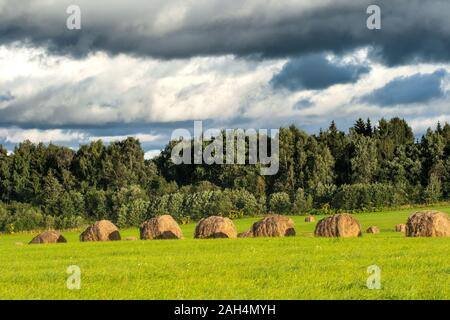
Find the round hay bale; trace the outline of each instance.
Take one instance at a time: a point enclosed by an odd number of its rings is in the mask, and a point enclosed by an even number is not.
[[[403,232],[403,234],[406,230],[406,225],[404,224],[397,224],[395,227],[395,231],[398,232]]]
[[[314,222],[316,221],[315,217],[311,216],[309,216],[305,218],[305,222],[309,223]]]
[[[50,230],[51,231],[46,231],[38,235],[32,239],[29,243],[30,244],[39,244],[60,243],[66,243],[67,241],[60,233],[56,231]]]
[[[367,233],[374,234],[378,234],[380,233],[380,229],[376,226],[373,226],[369,227],[366,231]]]
[[[141,224],[140,229],[140,238],[143,240],[168,239],[182,239],[183,237],[182,231],[176,221],[169,215],[163,215],[151,219]]]
[[[128,236],[130,237],[126,237],[125,240],[128,241],[136,241],[137,239],[137,238],[133,236]]]
[[[114,241],[121,240],[121,235],[120,237],[119,229],[111,222],[107,220],[101,220],[88,227],[80,236],[80,241],[84,242],[87,241]]]
[[[296,234],[295,229],[295,225],[292,219],[283,216],[277,215],[273,215],[275,216],[270,216],[263,219],[253,224],[252,229],[253,235],[256,237],[274,237],[295,236]]]
[[[450,218],[446,213],[434,211],[427,211],[425,212],[417,212],[411,215],[408,219],[406,226],[406,237],[450,237]]]
[[[217,216],[212,216],[200,220],[195,229],[194,237],[199,239],[218,238],[237,238],[237,232],[234,223],[228,218]]]
[[[237,237],[240,238],[251,238],[253,237],[253,233],[250,229],[249,231],[243,232],[238,234]]]
[[[323,219],[319,221],[314,232],[315,236],[322,237],[341,237],[345,238],[352,237],[358,237],[362,235],[360,223],[355,219],[352,215],[343,213],[345,214],[337,214]]]

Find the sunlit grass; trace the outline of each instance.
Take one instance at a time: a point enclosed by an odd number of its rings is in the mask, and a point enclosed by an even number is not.
[[[407,238],[402,234],[393,232],[394,224],[404,223],[413,209],[390,211],[356,215],[364,230],[373,224],[381,228],[381,235],[364,235],[360,239],[325,239],[312,237],[315,223],[304,223],[304,217],[294,217],[298,236],[290,238],[276,238],[197,240],[192,238],[195,224],[181,226],[186,239],[167,241],[126,241],[102,243],[79,243],[77,232],[63,233],[68,240],[68,244],[38,245],[27,245],[32,234],[0,235],[0,299],[450,299],[450,238]],[[69,265],[77,265],[82,269],[81,290],[68,290],[66,286],[66,270]],[[382,290],[370,290],[366,287],[367,267],[374,264],[382,269]],[[235,221],[238,231],[246,231],[257,218],[248,218]],[[122,237],[138,236],[138,229],[122,230]],[[450,207],[436,209],[450,213]]]

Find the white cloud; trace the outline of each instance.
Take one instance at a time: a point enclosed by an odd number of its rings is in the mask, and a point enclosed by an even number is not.
[[[5,124],[0,126],[0,140],[12,144],[28,139],[34,142],[53,142],[77,144],[99,139],[108,142],[126,139],[128,131],[153,150],[166,142],[166,137],[156,130],[146,133],[133,128],[136,123],[144,124],[211,119],[231,127],[238,117],[253,127],[273,128],[291,123],[316,129],[327,126],[333,118],[339,123],[350,124],[358,117],[370,117],[375,120],[380,118],[398,116],[407,118],[420,133],[439,119],[449,119],[448,96],[431,104],[385,107],[363,104],[357,100],[399,76],[409,76],[419,72],[429,73],[443,67],[450,72],[450,65],[423,64],[390,68],[371,62],[372,71],[356,83],[336,85],[324,90],[291,92],[273,89],[269,84],[270,79],[286,64],[286,59],[268,60],[245,60],[231,56],[203,57],[181,60],[163,61],[120,55],[112,57],[102,53],[96,53],[84,59],[48,56],[43,50],[0,46],[0,74],[1,92],[9,92],[14,99],[0,102],[0,121]],[[123,130],[118,135],[110,134],[112,130],[98,131],[94,136],[82,129],[53,129],[59,126],[66,128],[93,127],[107,128],[109,123],[119,124]],[[345,57],[346,61],[367,62],[367,50],[361,50]],[[294,107],[300,99],[311,99],[312,106],[299,109]],[[21,129],[19,126],[34,127],[44,128],[51,125],[52,129]]]
[[[282,61],[269,61],[258,63],[235,58],[231,56],[195,58],[186,60],[164,61],[135,58],[123,55],[109,57],[105,54],[98,53],[83,60],[74,60],[69,58],[46,56],[45,52],[34,49],[10,48],[0,47],[0,70],[8,70],[0,73],[0,81],[5,90],[11,93],[16,99],[0,104],[0,120],[22,124],[38,123],[43,125],[104,124],[114,122],[124,123],[143,122],[167,122],[216,118],[233,118],[238,112],[240,107],[247,104],[266,84]]]
[[[101,140],[104,142],[108,143],[116,141],[121,141],[126,139],[129,137],[133,137],[137,139],[142,143],[152,142],[156,141],[162,137],[160,135],[142,134],[130,134],[132,135],[112,136],[95,136],[89,137],[89,139],[88,140],[92,142],[93,141]]]
[[[37,143],[42,142],[46,143],[53,142],[66,142],[79,141],[84,139],[85,135],[80,132],[69,130],[52,129],[48,130],[32,129],[22,129],[15,127],[10,128],[0,128],[0,139],[8,143],[19,143],[29,139],[30,142]]]
[[[133,137],[137,139],[142,143],[148,143],[157,141],[163,138],[163,136],[156,134],[145,134],[141,133],[125,135],[111,136],[91,136],[86,132],[73,130],[51,129],[44,130],[42,129],[24,129],[17,127],[10,127],[6,128],[0,128],[0,141],[11,144],[16,144],[28,140],[33,143],[53,143],[51,142],[60,143],[86,143],[94,141],[101,140],[106,143],[125,140],[129,137]]]
[[[155,149],[157,150],[150,150],[145,153],[144,156],[145,159],[148,160],[152,159],[157,156],[161,153],[161,150]]]
[[[447,123],[445,122],[450,123],[450,115],[448,114],[443,115],[445,114],[439,116],[430,118],[422,118],[424,117],[414,119],[410,121],[409,122],[409,123],[415,132],[424,132],[429,128],[435,128],[438,122],[442,124]]]

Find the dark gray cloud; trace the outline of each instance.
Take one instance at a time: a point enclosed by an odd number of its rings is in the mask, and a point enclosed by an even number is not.
[[[286,63],[280,72],[273,77],[270,84],[276,89],[287,89],[293,91],[304,89],[311,90],[319,90],[324,89],[336,84],[354,83],[364,74],[370,71],[369,67],[365,65],[351,64],[346,64],[329,61],[324,54],[317,54],[293,59]]]
[[[424,103],[436,98],[443,97],[445,93],[442,87],[442,79],[448,74],[446,70],[441,69],[429,74],[423,74],[419,73],[408,77],[400,77],[393,80],[386,84],[385,86],[374,91],[370,94],[362,98],[362,101],[373,104],[384,106],[389,106],[401,104]]]
[[[17,41],[33,46],[46,46],[52,53],[82,56],[99,50],[114,54],[125,53],[166,59],[213,55],[234,54],[240,56],[281,57],[301,55],[313,52],[330,51],[338,53],[365,46],[374,46],[374,54],[390,65],[406,63],[413,61],[450,61],[450,1],[434,0],[379,0],[375,2],[382,8],[382,30],[370,31],[366,26],[366,9],[373,0],[301,1],[266,2],[255,0],[233,1],[213,0],[209,1],[187,2],[183,0],[130,0],[125,2],[100,0],[96,1],[80,0],[76,2],[82,9],[82,31],[70,31],[65,28],[66,18],[65,10],[72,0],[47,1],[23,0],[0,0],[0,45]]]
[[[309,98],[305,98],[300,100],[294,105],[294,109],[296,110],[300,110],[311,107],[315,104]]]

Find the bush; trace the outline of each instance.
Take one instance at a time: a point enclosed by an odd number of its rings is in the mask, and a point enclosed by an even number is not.
[[[133,226],[137,226],[141,223],[146,220],[148,211],[150,204],[144,192],[137,186],[133,186],[126,188],[122,188],[112,196],[113,217],[113,221],[120,227]]]
[[[78,228],[86,224],[86,222],[82,216],[77,215],[75,216],[66,216],[58,217],[54,218],[54,225],[56,229],[71,229]]]
[[[395,186],[388,184],[375,183],[373,184],[361,184],[345,185],[341,186],[333,199],[332,204],[333,208],[347,210],[372,210],[385,207],[397,206],[404,203],[406,201],[404,192],[400,186]]]
[[[275,193],[270,196],[269,207],[270,211],[275,213],[282,214],[287,214],[291,213],[292,209],[292,205],[288,194],[284,192],[278,192],[280,193]]]
[[[239,217],[246,215],[255,215],[262,211],[258,202],[252,194],[245,190],[233,190],[227,189],[222,191],[218,190],[189,193],[175,193],[153,198],[149,206],[148,213],[148,218],[164,214],[170,214],[181,223],[186,223],[192,220],[199,220],[202,218],[214,215],[218,215],[232,218]]]
[[[228,193],[233,205],[233,210],[242,212],[242,215],[249,216],[255,216],[263,211],[260,204],[253,194],[244,189],[233,190],[225,190],[225,193]]]
[[[41,210],[28,204],[14,203],[8,207],[10,213],[4,224],[7,228],[11,229],[16,232],[21,231],[40,229],[45,226],[44,220],[45,222],[44,216],[41,211]]]
[[[304,190],[300,188],[296,192],[293,206],[293,210],[294,214],[306,214],[313,209],[313,198],[310,194],[306,196]]]
[[[64,192],[58,202],[59,212],[58,216],[79,216],[85,214],[85,207],[84,198],[82,194],[78,192],[74,191],[70,191],[68,192]]]
[[[108,204],[108,200],[107,193],[103,190],[91,189],[86,192],[85,197],[85,209],[87,217],[96,220],[109,219],[109,213],[111,210]]]
[[[432,173],[430,176],[429,182],[423,193],[423,198],[425,202],[429,203],[429,204],[438,202],[441,199],[442,195],[442,183],[439,178],[436,174]]]
[[[194,220],[199,220],[204,217],[211,216],[208,209],[208,204],[211,197],[213,191],[207,191],[203,192],[189,194],[187,195],[184,202],[184,212]]]
[[[234,208],[230,196],[229,192],[217,191],[212,191],[209,196],[205,204],[205,216],[210,216],[214,215],[221,216],[225,216],[229,214]]]
[[[9,213],[5,205],[4,204],[0,202],[0,231],[4,231],[9,217]]]

